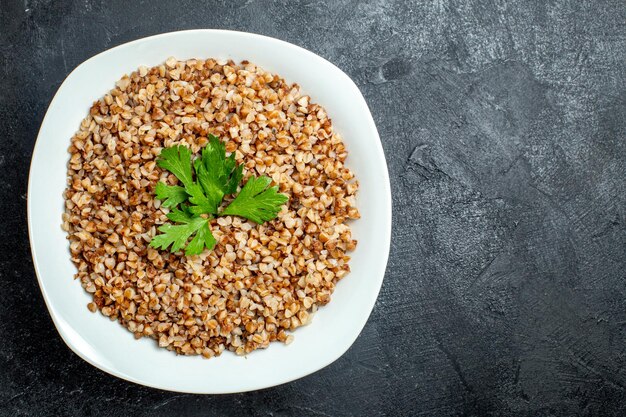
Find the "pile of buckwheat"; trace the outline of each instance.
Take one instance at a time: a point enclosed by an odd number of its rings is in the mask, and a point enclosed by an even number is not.
[[[179,61],[173,58],[154,68],[143,67],[119,80],[113,90],[94,103],[71,142],[63,228],[68,232],[72,260],[78,268],[77,277],[86,291],[94,296],[87,307],[119,322],[138,337],[147,336],[158,340],[159,346],[184,354],[200,354],[209,359],[227,349],[242,355],[275,341],[289,343],[294,339],[288,332],[308,323],[319,306],[327,304],[337,282],[349,272],[347,252],[356,247],[346,220],[359,218],[354,197],[358,187],[352,172],[344,165],[347,152],[324,109],[300,93],[299,87],[246,61],[238,65],[231,61],[221,64],[214,59]],[[217,135],[244,166],[244,175],[268,175],[290,199],[276,218],[260,226],[239,217],[220,217],[211,221],[211,230],[218,242],[214,249],[195,256],[159,251],[148,246],[159,225],[167,222],[167,211],[154,196],[154,187],[159,180],[176,180],[155,164],[162,148],[180,144],[187,146],[197,155],[207,142],[207,134]]]

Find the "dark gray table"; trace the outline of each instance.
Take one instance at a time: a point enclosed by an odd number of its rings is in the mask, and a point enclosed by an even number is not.
[[[131,1],[0,1],[0,251],[0,416],[174,416],[250,415],[265,416],[317,416],[520,415],[525,416],[626,415],[626,230],[626,3],[622,1],[415,1],[266,3]],[[91,367],[69,351],[57,335],[39,292],[30,258],[25,215],[27,173],[34,140],[48,103],[65,76],[82,61],[107,48],[147,35],[188,28],[225,28],[261,33],[301,45],[334,62],[354,79],[368,101],[378,126],[388,160],[394,199],[394,224],[391,254],[383,289],[371,317],[359,339],[342,358],[316,374],[280,387],[240,395],[206,396],[172,394],[127,383]]]

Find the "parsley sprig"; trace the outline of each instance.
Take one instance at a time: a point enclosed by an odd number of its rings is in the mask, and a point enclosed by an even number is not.
[[[226,195],[235,194],[243,177],[243,165],[237,164],[233,154],[226,158],[225,145],[215,136],[209,134],[209,142],[198,159],[192,160],[191,149],[181,145],[162,149],[156,164],[175,175],[181,185],[170,185],[160,182],[155,187],[156,198],[162,201],[162,205],[172,210],[167,214],[168,219],[178,224],[165,223],[157,229],[162,233],[154,237],[150,243],[152,247],[166,249],[171,246],[171,251],[176,252],[185,247],[185,255],[195,255],[200,253],[206,248],[210,250],[215,246],[216,240],[210,230],[210,220],[216,216],[233,215],[243,217],[259,224],[275,218],[288,197],[278,192],[278,186],[269,187],[272,181],[268,176],[250,177],[227,207],[220,209],[221,203]]]

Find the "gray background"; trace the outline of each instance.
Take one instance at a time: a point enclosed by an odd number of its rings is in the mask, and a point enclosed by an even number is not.
[[[349,416],[488,415],[555,416],[626,414],[625,188],[626,158],[626,3],[622,1],[441,1],[235,2],[96,1],[64,2],[0,0],[0,251],[0,416],[147,416],[168,415]],[[69,351],[56,333],[39,292],[30,259],[25,213],[28,166],[37,131],[51,98],[66,75],[83,60],[110,47],[148,35],[187,28],[226,28],[266,34],[300,45],[330,60],[353,78],[365,96],[377,124],[389,164],[394,206],[393,242],[385,282],[371,318],[356,343],[342,358],[314,375],[280,387],[240,395],[206,396],[173,394],[130,384],[91,367]]]

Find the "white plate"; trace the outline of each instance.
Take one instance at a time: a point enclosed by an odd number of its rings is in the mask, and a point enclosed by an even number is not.
[[[106,372],[133,382],[167,390],[194,393],[233,393],[264,388],[288,382],[315,372],[336,360],[352,345],[366,323],[381,287],[388,256],[391,231],[391,199],[388,172],[379,136],[367,105],[358,88],[346,74],[324,59],[304,49],[282,41],[254,34],[216,30],[195,30],[163,34],[134,41],[106,51],[82,63],[64,81],[51,103],[41,126],[31,162],[28,192],[28,224],[33,259],[41,290],[53,321],[66,344],[83,359]],[[358,206],[363,218],[352,223],[353,235],[359,242],[350,262],[352,272],[338,284],[331,301],[316,314],[311,325],[295,330],[293,344],[272,343],[268,349],[256,351],[246,357],[238,357],[228,351],[210,361],[197,356],[185,357],[157,347],[156,341],[146,338],[136,341],[128,330],[98,314],[92,314],[85,308],[90,298],[73,276],[76,271],[70,260],[68,241],[60,226],[64,203],[62,195],[66,182],[67,147],[93,101],[103,96],[124,73],[130,73],[141,65],[153,66],[162,63],[171,55],[179,59],[204,58],[232,59],[237,62],[246,59],[282,76],[289,82],[297,82],[313,101],[325,107],[337,131],[342,134],[349,153],[347,163],[360,182]]]

